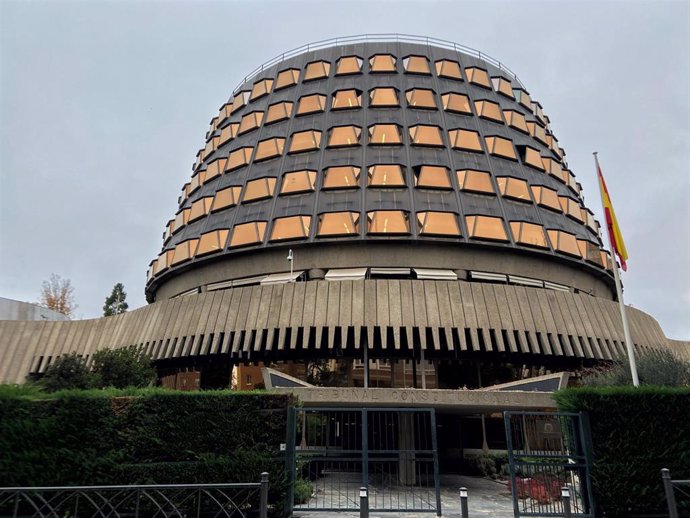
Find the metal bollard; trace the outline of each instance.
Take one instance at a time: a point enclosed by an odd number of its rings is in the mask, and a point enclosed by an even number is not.
[[[359,491],[360,499],[360,518],[368,518],[369,516],[368,495],[368,491],[367,487],[362,486]]]
[[[269,472],[262,472],[260,482],[260,518],[267,518],[268,495],[269,477]]]
[[[468,490],[464,487],[460,487],[461,513],[461,518],[469,518],[468,503]]]
[[[563,509],[564,513],[564,518],[571,518],[572,515],[571,512],[570,498],[571,500],[570,492],[570,488],[567,486],[563,486],[561,492]]]
[[[669,512],[669,518],[678,518],[678,511],[675,499],[673,484],[670,473],[669,469],[663,468],[661,471],[662,479]]]

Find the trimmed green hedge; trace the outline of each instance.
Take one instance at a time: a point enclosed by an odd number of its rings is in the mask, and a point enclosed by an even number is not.
[[[269,501],[282,508],[287,492],[284,458],[279,445],[285,442],[288,407],[294,403],[291,396],[227,391],[199,392],[179,392],[159,389],[66,391],[49,394],[20,388],[0,387],[0,486],[44,486],[154,483],[202,483],[259,482],[261,471],[269,471],[270,482]]]
[[[574,388],[558,391],[555,395],[559,410],[571,412],[586,411],[589,415],[592,436],[594,465],[592,473],[595,496],[600,515],[608,516],[629,516],[661,513],[668,514],[660,473],[661,468],[669,468],[674,479],[690,479],[690,388],[678,388],[643,386],[637,388],[629,387]]]

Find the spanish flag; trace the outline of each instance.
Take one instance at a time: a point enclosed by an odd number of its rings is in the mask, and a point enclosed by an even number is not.
[[[608,230],[612,251],[618,256],[623,270],[627,271],[627,263],[628,255],[612,204],[610,196],[597,158],[595,153],[595,158],[597,169],[600,191],[605,214],[606,224]]]

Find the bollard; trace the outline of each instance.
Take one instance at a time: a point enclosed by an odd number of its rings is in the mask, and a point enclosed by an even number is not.
[[[360,496],[360,518],[369,518],[368,495],[368,491],[367,487],[361,487],[359,492]]]
[[[260,482],[260,518],[267,518],[268,495],[269,477],[269,472],[262,472]]]
[[[468,503],[468,493],[466,487],[460,487],[461,513],[461,518],[469,518]]]
[[[669,518],[678,518],[678,512],[674,493],[673,484],[670,473],[669,469],[665,468],[661,470],[662,479],[669,512]]]
[[[563,509],[564,513],[564,518],[571,518],[572,514],[571,515],[570,494],[570,488],[567,486],[563,486],[561,492]]]

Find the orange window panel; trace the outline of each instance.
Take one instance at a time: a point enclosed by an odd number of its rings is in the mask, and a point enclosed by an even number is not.
[[[602,249],[600,253],[601,257],[601,261],[607,270],[612,270],[613,266],[613,264],[609,252]]]
[[[251,131],[258,128],[261,124],[263,119],[264,113],[261,111],[257,111],[246,114],[242,117],[238,131],[238,135]]]
[[[315,191],[316,171],[312,170],[300,170],[286,173],[283,177],[280,194],[294,194]]]
[[[410,234],[409,216],[407,212],[396,210],[379,210],[377,211],[371,211],[367,213],[367,221],[368,225],[367,232],[370,234]]]
[[[399,126],[395,124],[377,124],[369,127],[369,144],[376,145],[398,145],[402,144],[402,137]]]
[[[441,166],[424,165],[419,168],[415,177],[416,186],[421,188],[440,189],[452,189],[452,186],[448,168]]]
[[[314,94],[310,95],[304,96],[299,99],[296,115],[304,115],[322,112],[325,110],[326,102],[326,96],[321,94]]]
[[[534,101],[531,103],[532,111],[537,118],[543,125],[547,124],[546,118],[543,112],[543,109],[539,102],[534,102]]]
[[[582,257],[578,246],[576,236],[567,232],[556,230],[547,230],[547,233],[553,247],[560,252],[578,257]]]
[[[474,67],[469,67],[465,69],[466,76],[469,82],[482,87],[490,89],[491,87],[491,82],[488,74],[486,70],[480,68]]]
[[[350,89],[348,90],[342,90],[335,92],[332,98],[331,108],[334,110],[341,110],[352,109],[361,107],[361,92],[354,89]]]
[[[496,136],[491,136],[489,137],[485,137],[485,141],[490,154],[496,156],[517,161],[517,159],[513,145],[511,140]]]
[[[370,72],[375,73],[385,73],[396,72],[396,60],[394,56],[387,54],[379,54],[372,56],[369,60]]]
[[[424,125],[417,125],[409,128],[409,133],[412,145],[422,146],[443,147],[443,142],[440,129],[436,126]]]
[[[274,91],[295,85],[299,81],[300,71],[297,69],[289,69],[281,71],[277,76],[274,85]]]
[[[220,190],[215,193],[213,204],[211,210],[213,212],[225,209],[237,205],[239,201],[241,190],[241,186],[232,186],[227,188]]]
[[[214,253],[221,251],[224,249],[230,231],[227,229],[222,229],[205,233],[201,235],[197,249],[195,254],[197,257]]]
[[[475,109],[479,117],[496,122],[503,123],[502,113],[499,105],[491,101],[484,100],[475,101]]]
[[[588,228],[590,228],[593,232],[598,233],[599,229],[599,225],[595,219],[594,215],[589,209],[583,208],[582,211],[582,218]]]
[[[515,99],[517,102],[526,108],[531,111],[531,99],[528,93],[523,90],[518,88],[514,88],[513,91]]]
[[[250,101],[253,101],[262,97],[270,93],[271,89],[273,85],[273,79],[265,79],[254,83],[251,93],[250,97]]]
[[[443,60],[435,61],[436,72],[438,77],[448,78],[451,79],[462,80],[462,76],[459,64],[455,61],[448,60]]]
[[[522,113],[512,110],[504,110],[503,112],[506,122],[510,127],[514,128],[523,133],[529,134],[529,132],[524,115]]]
[[[244,147],[233,151],[228,155],[227,171],[231,171],[239,168],[249,163],[253,151],[253,147]]]
[[[561,164],[555,160],[547,157],[542,157],[542,164],[546,173],[553,176],[562,181],[563,179],[563,170]]]
[[[239,123],[231,123],[221,129],[221,132],[219,138],[219,146],[224,144],[230,141],[235,138],[239,129]]]
[[[197,247],[200,239],[190,239],[179,244],[175,247],[171,265],[176,265],[188,260],[192,258],[196,252]]]
[[[249,222],[237,225],[234,226],[229,246],[230,248],[254,245],[262,243],[264,238],[267,223],[264,221],[256,221],[254,222]]]
[[[565,214],[575,220],[581,223],[583,222],[580,204],[575,200],[572,199],[565,196],[559,196],[559,201],[562,209]]]
[[[359,141],[361,134],[361,128],[354,126],[340,126],[329,129],[328,147],[332,148],[337,147],[347,147],[359,145]]]
[[[268,107],[264,123],[266,125],[282,121],[288,119],[291,115],[293,106],[293,102],[280,102],[271,105]]]
[[[524,149],[523,160],[523,164],[539,170],[544,172],[544,167],[542,158],[538,150],[525,145]]]
[[[470,115],[472,114],[469,98],[465,95],[451,92],[446,94],[442,95],[442,102],[444,110],[455,113]]]
[[[236,112],[245,106],[249,100],[250,95],[250,91],[242,91],[235,95],[232,102],[232,113]]]
[[[309,236],[311,221],[311,216],[289,216],[275,219],[273,225],[269,241],[278,241],[300,239],[307,239]]]
[[[190,188],[189,190],[190,194],[196,191],[200,186],[204,184],[206,176],[206,170],[200,171],[195,174],[192,178],[190,182]]]
[[[232,102],[230,102],[225,104],[220,108],[219,113],[219,122],[222,122],[229,117],[230,117],[232,110]]]
[[[160,254],[156,260],[155,267],[155,271],[157,275],[169,267],[171,263],[172,259],[174,255],[174,249],[170,249]]]
[[[168,221],[163,237],[164,242],[168,240],[172,235],[174,231],[174,219]]]
[[[494,188],[491,180],[491,176],[489,172],[469,169],[465,169],[456,171],[460,190],[484,194],[495,194]]]
[[[405,187],[406,183],[401,165],[395,164],[380,164],[371,166],[368,169],[368,185],[371,187]]]
[[[532,192],[538,205],[545,207],[559,213],[562,211],[557,191],[556,191],[544,186],[532,186]]]
[[[497,183],[502,196],[508,198],[524,202],[531,203],[530,191],[527,182],[521,179],[510,177],[497,177]]]
[[[534,224],[526,222],[521,222],[511,221],[510,226],[513,237],[516,242],[523,245],[541,248],[548,248],[546,237],[543,227],[538,224]]]
[[[221,158],[209,163],[206,170],[206,175],[204,179],[204,183],[207,183],[214,178],[222,175],[225,170],[227,162],[227,158]]]
[[[417,213],[417,218],[420,235],[443,236],[461,236],[456,214],[449,212],[426,211]]]
[[[578,246],[580,254],[586,261],[596,264],[603,267],[605,263],[602,261],[601,252],[599,245],[586,240],[577,239]]]
[[[356,74],[361,72],[363,60],[356,56],[347,56],[339,59],[336,64],[336,70],[335,75],[341,75]]]
[[[403,59],[403,64],[405,72],[413,74],[430,75],[431,73],[428,59],[424,56],[412,55]]]
[[[491,80],[495,91],[502,95],[511,99],[515,99],[513,92],[512,85],[510,81],[502,77],[493,77]]]
[[[527,122],[528,132],[529,130],[530,135],[540,142],[546,145],[547,141],[545,129],[536,122]]]
[[[500,217],[472,215],[464,217],[468,228],[469,238],[498,241],[508,241],[508,239],[503,221]]]
[[[213,196],[207,196],[199,199],[193,202],[190,208],[191,210],[189,216],[189,222],[195,221],[206,216],[210,211],[213,200]]]
[[[482,149],[479,137],[479,133],[475,131],[460,129],[453,130],[450,130],[449,135],[452,148],[460,150],[476,152],[482,152]]]
[[[315,62],[309,63],[306,67],[304,75],[304,81],[308,81],[320,79],[328,77],[330,70],[330,63],[323,61],[317,61]]]
[[[413,89],[406,92],[406,98],[409,107],[421,109],[436,109],[436,104],[433,90],[428,89]]]
[[[211,138],[206,144],[204,151],[204,157],[208,156],[217,149],[220,139],[219,135],[215,137]]]
[[[188,223],[191,210],[192,209],[188,208],[184,209],[177,214],[174,221],[174,234],[180,230]]]
[[[316,150],[318,150],[320,146],[321,136],[321,132],[314,130],[307,130],[305,131],[297,132],[292,134],[289,153],[298,153]]]
[[[242,203],[246,203],[260,200],[268,198],[272,196],[276,185],[276,178],[270,177],[264,177],[247,182],[244,192]]]
[[[256,149],[256,154],[254,160],[256,162],[271,159],[282,156],[285,143],[285,138],[271,138],[260,141],[259,142]]]
[[[352,166],[334,166],[326,169],[325,171],[322,189],[349,189],[359,187],[360,168]]]
[[[370,91],[370,107],[399,107],[399,102],[398,95],[395,88],[381,87],[379,88],[375,88]]]
[[[359,233],[359,213],[346,211],[348,212],[336,212],[324,213],[319,215],[318,230],[317,235],[321,237],[328,236],[340,236],[355,235]]]

